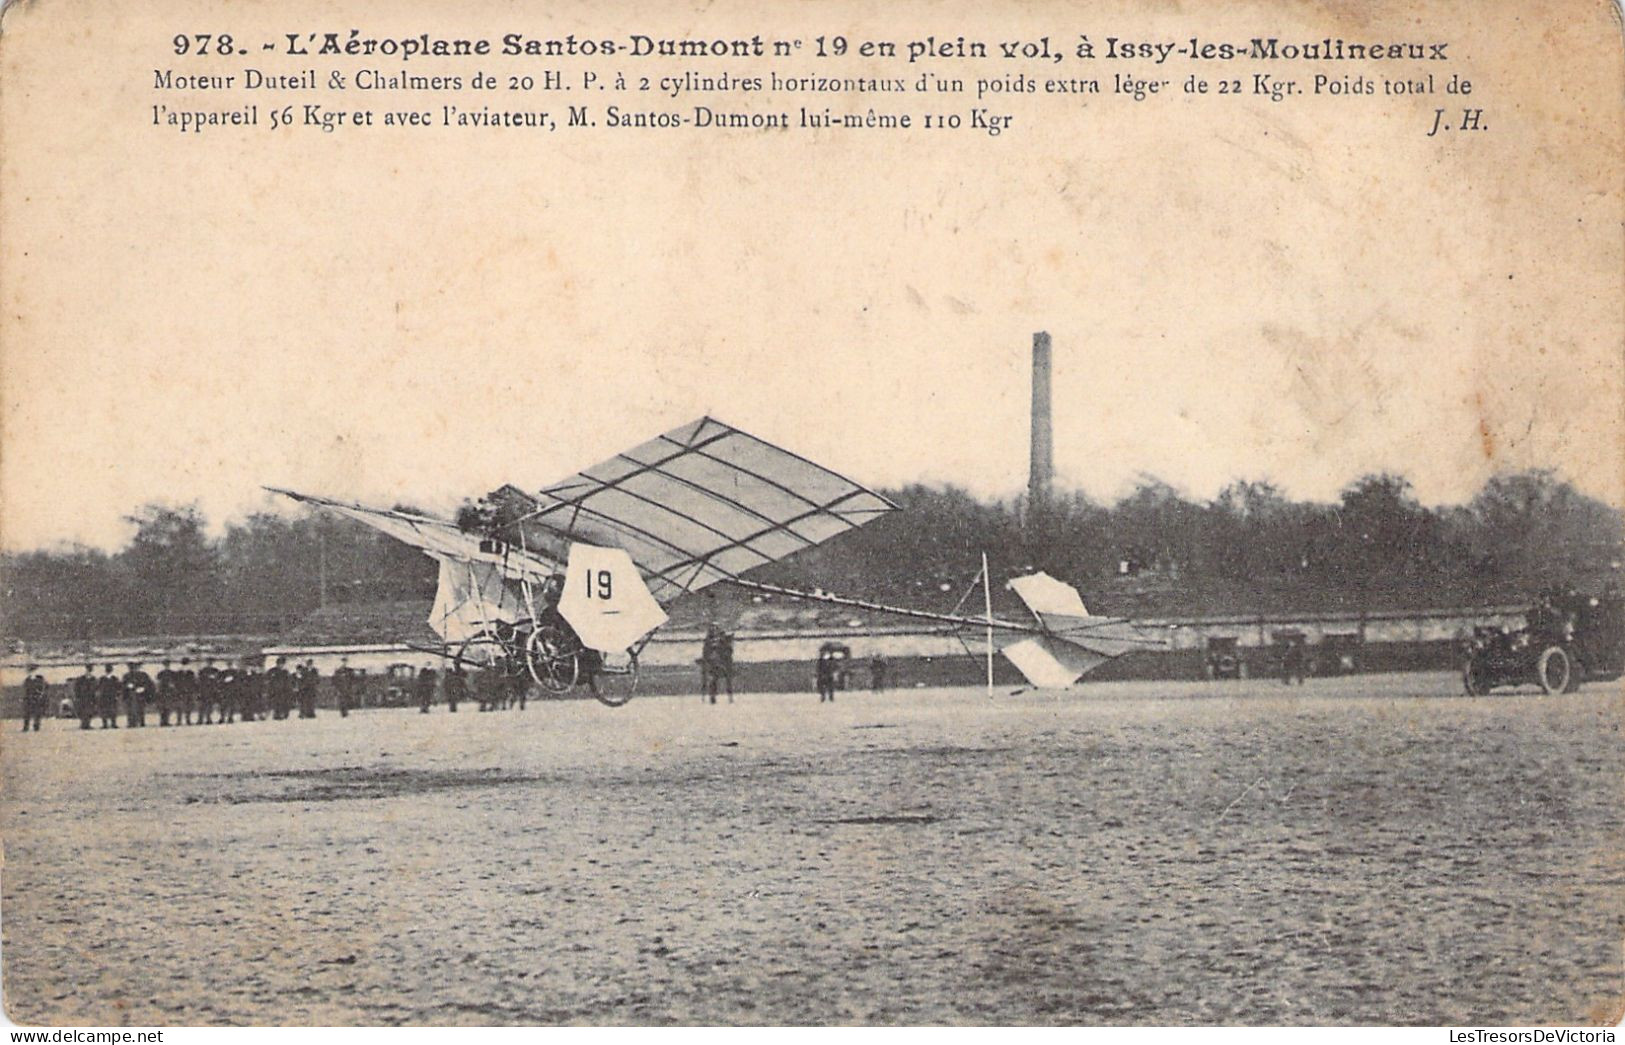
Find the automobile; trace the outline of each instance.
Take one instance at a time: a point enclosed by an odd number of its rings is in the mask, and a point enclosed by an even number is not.
[[[1273,632],[1271,639],[1275,655],[1274,664],[1283,682],[1297,681],[1301,684],[1311,665],[1306,634],[1298,629],[1280,629]]]
[[[1238,638],[1231,636],[1214,636],[1207,639],[1204,666],[1204,676],[1208,679],[1244,679],[1248,677],[1248,666],[1240,651]]]
[[[1359,653],[1362,643],[1358,633],[1328,633],[1323,636],[1316,654],[1316,675],[1327,676],[1354,674],[1359,670]]]
[[[851,652],[850,647],[845,644],[836,642],[824,642],[820,648],[819,655],[820,659],[830,657],[836,661],[835,680],[837,689],[843,691],[847,690],[850,672]]]
[[[397,662],[389,665],[383,679],[384,692],[380,693],[378,707],[406,707],[411,701],[413,682],[416,676],[416,670],[411,663]]]
[[[1543,594],[1527,614],[1524,628],[1513,629],[1497,626],[1477,626],[1469,642],[1462,671],[1464,688],[1469,695],[1483,696],[1498,686],[1537,685],[1545,694],[1570,693],[1578,690],[1583,682],[1619,679],[1625,670],[1625,599],[1615,590],[1599,596],[1581,596],[1568,592]]]

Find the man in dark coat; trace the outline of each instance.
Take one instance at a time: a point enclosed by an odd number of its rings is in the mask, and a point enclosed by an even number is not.
[[[435,695],[437,680],[437,674],[430,665],[424,665],[420,670],[414,681],[414,690],[418,698],[420,706],[420,713],[428,714]]]
[[[265,677],[259,669],[261,658],[251,657],[244,660],[244,668],[240,677],[240,711],[244,721],[257,721],[265,718]]]
[[[114,672],[114,664],[104,664],[104,675],[97,680],[97,710],[102,729],[118,729],[116,719],[123,688],[122,682]]]
[[[357,701],[359,677],[355,670],[348,665],[347,657],[343,657],[333,676],[333,681],[340,717],[347,717],[351,708],[357,706]]]
[[[197,674],[197,684],[198,724],[213,724],[213,712],[219,701],[220,695],[220,670],[214,666],[213,658],[208,658]]]
[[[98,684],[93,664],[87,664],[83,675],[76,677],[73,687],[75,710],[80,720],[80,729],[85,730],[91,729],[91,722],[97,708],[98,698]]]
[[[504,675],[504,680],[506,684],[506,695],[507,707],[512,707],[515,703],[521,711],[526,709],[530,688],[533,681],[528,669],[520,664],[516,670]]]
[[[140,728],[145,726],[145,711],[147,703],[155,697],[156,689],[150,676],[142,670],[139,662],[128,662],[128,670],[123,679],[122,688],[125,703],[128,728]]]
[[[469,680],[461,662],[456,662],[444,678],[444,691],[449,713],[456,713],[459,702],[468,700]]]
[[[43,676],[37,673],[37,665],[29,663],[24,683],[23,704],[23,731],[28,731],[31,722],[34,732],[39,731],[47,703],[48,686]]]
[[[313,719],[317,717],[316,709],[318,699],[320,675],[312,660],[308,659],[300,666],[296,683],[299,707],[299,717],[303,719]]]
[[[161,727],[169,727],[172,714],[178,719],[175,679],[176,673],[171,666],[171,660],[163,660],[161,668],[156,676],[157,695],[156,699],[158,708]]]
[[[218,684],[219,689],[218,706],[219,714],[218,723],[223,724],[234,722],[241,698],[242,674],[238,667],[227,661],[220,673]]]
[[[287,718],[293,704],[293,678],[286,668],[286,657],[278,657],[273,667],[266,672],[265,681],[267,696],[274,720],[282,720]]]
[[[834,656],[826,652],[821,652],[816,665],[815,674],[815,679],[820,697],[820,702],[834,702],[837,679],[837,664]]]
[[[174,678],[177,708],[176,713],[176,724],[192,724],[197,701],[197,677],[195,671],[190,667],[190,657],[182,657]]]

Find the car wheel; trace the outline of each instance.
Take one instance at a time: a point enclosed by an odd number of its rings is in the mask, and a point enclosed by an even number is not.
[[[1572,677],[1572,663],[1568,653],[1562,647],[1553,646],[1546,649],[1541,653],[1536,665],[1536,681],[1547,695],[1566,692]]]
[[[1464,688],[1468,695],[1476,697],[1487,695],[1490,690],[1487,673],[1484,667],[1475,657],[1467,661],[1463,669],[1463,680]]]

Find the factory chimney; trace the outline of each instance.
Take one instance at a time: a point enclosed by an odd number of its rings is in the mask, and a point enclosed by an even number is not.
[[[1050,502],[1054,467],[1053,454],[1053,434],[1051,410],[1051,339],[1047,332],[1036,332],[1033,337],[1030,471],[1028,498],[1028,513],[1041,512]]]

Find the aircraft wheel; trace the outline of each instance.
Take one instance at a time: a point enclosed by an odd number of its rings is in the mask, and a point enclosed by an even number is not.
[[[1487,695],[1491,689],[1488,678],[1488,674],[1483,665],[1475,658],[1469,658],[1463,669],[1463,677],[1464,689],[1468,695],[1477,697]]]
[[[467,639],[456,648],[455,659],[467,669],[490,670],[494,669],[501,670],[509,654],[507,647],[491,633],[483,633]]]
[[[1566,691],[1573,675],[1573,667],[1571,659],[1568,654],[1561,646],[1551,646],[1542,652],[1536,666],[1536,680],[1545,694],[1562,693]]]
[[[572,641],[563,630],[554,625],[543,625],[531,633],[526,648],[526,661],[530,674],[543,689],[556,695],[568,692],[578,681],[580,670],[578,655],[581,651],[578,644]]]
[[[604,658],[605,662],[590,674],[587,680],[595,698],[610,708],[624,706],[635,694],[639,679],[639,667],[636,653],[628,650],[625,663],[620,663]]]

